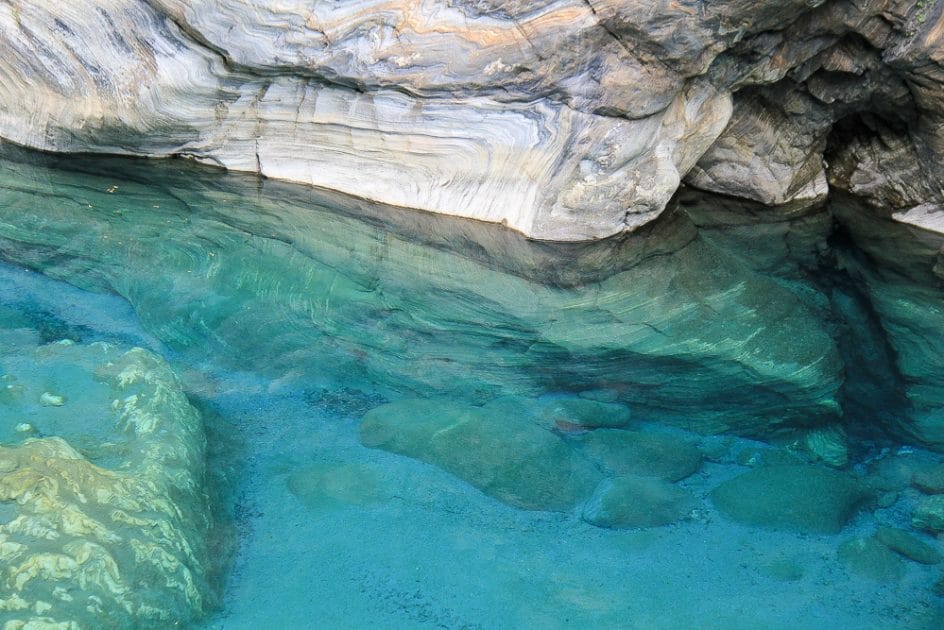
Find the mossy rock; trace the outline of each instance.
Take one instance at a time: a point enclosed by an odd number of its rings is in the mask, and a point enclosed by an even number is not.
[[[882,527],[875,534],[876,539],[890,549],[909,559],[922,564],[931,565],[941,563],[942,555],[933,547],[907,531],[898,528]]]
[[[683,479],[698,471],[702,464],[702,454],[693,443],[670,434],[612,429],[600,429],[582,436],[576,442],[583,453],[606,473],[614,476],[631,475],[660,478],[672,482]]]
[[[839,559],[846,567],[851,572],[880,582],[889,583],[897,582],[904,573],[904,564],[899,555],[889,549],[873,537],[852,539],[840,545],[837,554]]]
[[[383,405],[372,410],[364,416],[360,429],[360,439],[365,446],[379,448],[418,459],[438,466],[464,480],[489,495],[515,507],[542,510],[566,510],[589,495],[600,479],[599,473],[556,435],[525,418],[490,413],[481,408],[460,405],[443,400],[407,399]]]
[[[916,508],[912,520],[912,524],[915,528],[935,532],[944,532],[944,495],[934,495],[923,500]]]
[[[862,484],[841,472],[808,465],[758,467],[740,476],[723,483],[711,493],[714,503],[723,514],[737,522],[776,529],[818,533],[838,533],[869,495],[869,490]]]
[[[622,476],[603,480],[585,506],[582,515],[583,520],[596,526],[608,528],[641,528],[662,526],[681,520],[692,512],[699,504],[696,498],[687,491],[665,481],[650,477]]]

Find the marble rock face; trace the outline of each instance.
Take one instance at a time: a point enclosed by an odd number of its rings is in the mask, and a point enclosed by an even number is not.
[[[941,1],[870,0],[856,5],[818,0],[681,2],[543,0],[539,2],[368,0],[356,3],[244,0],[78,0],[69,5],[45,0],[7,3],[0,10],[0,138],[47,151],[88,151],[155,156],[181,155],[235,169],[337,190],[384,203],[502,223],[535,238],[561,240],[595,239],[635,228],[659,216],[684,177],[694,186],[773,204],[807,203],[821,199],[829,188],[823,155],[835,126],[868,111],[880,133],[893,128],[905,147],[903,158],[879,148],[867,174],[918,169],[918,182],[934,181],[930,169],[944,150],[941,128]],[[920,191],[920,203],[938,203],[939,191]]]

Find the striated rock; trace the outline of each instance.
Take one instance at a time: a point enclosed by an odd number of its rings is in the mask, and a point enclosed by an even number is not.
[[[941,1],[870,0],[858,3],[793,1],[639,2],[628,0],[549,0],[533,3],[468,0],[369,0],[353,4],[224,0],[79,0],[66,7],[47,1],[11,4],[0,11],[0,137],[47,151],[91,151],[157,156],[179,155],[218,165],[345,192],[384,203],[503,223],[536,238],[566,240],[598,238],[637,228],[661,214],[683,177],[696,186],[769,204],[810,205],[827,192],[825,154],[839,122],[869,111],[885,130],[900,126],[907,149],[919,157],[903,162],[879,149],[876,164],[862,161],[869,176],[916,166],[920,182],[933,182],[942,149]],[[852,146],[844,140],[833,145],[837,154]],[[936,192],[919,202],[940,201]]]
[[[838,424],[814,429],[808,432],[804,438],[804,445],[815,461],[821,461],[835,468],[843,468],[849,461],[848,442],[845,430]]]
[[[733,520],[746,524],[781,529],[820,533],[838,533],[849,519],[853,516],[869,492],[862,484],[839,472],[814,466],[794,465],[759,467],[723,483],[711,493],[712,500],[721,512]]]
[[[686,517],[700,504],[690,493],[667,482],[649,477],[622,476],[603,480],[583,509],[582,516],[583,520],[598,527],[613,528],[636,528],[657,527],[670,524]]]
[[[160,358],[139,347],[125,353],[103,344],[65,346],[56,344],[36,349],[45,379],[67,380],[92,365],[91,387],[79,380],[64,409],[54,410],[70,414],[63,426],[55,418],[41,419],[44,432],[60,428],[77,444],[84,443],[82,431],[93,426],[110,441],[97,441],[85,455],[60,437],[30,438],[19,444],[0,443],[0,530],[0,621],[5,627],[137,627],[160,628],[194,621],[214,603],[207,577],[210,564],[207,542],[210,521],[203,475],[204,440],[201,419],[188,402],[172,372]],[[0,349],[0,358],[7,367],[17,364]]]

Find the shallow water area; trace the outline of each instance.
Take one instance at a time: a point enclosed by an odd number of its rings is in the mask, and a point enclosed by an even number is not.
[[[857,430],[841,369],[848,356],[836,339],[841,328],[825,290],[788,273],[766,273],[680,213],[631,243],[558,250],[459,222],[427,225],[408,214],[391,224],[352,202],[341,210],[303,190],[172,165],[78,160],[48,166],[14,158],[4,162],[0,221],[0,271],[0,374],[15,374],[65,398],[62,406],[0,402],[0,443],[19,444],[37,435],[60,435],[95,463],[95,446],[114,429],[72,405],[68,387],[97,387],[87,371],[41,374],[23,350],[62,341],[144,347],[166,359],[205,423],[208,492],[214,497],[215,523],[206,535],[225,565],[210,571],[221,602],[195,625],[210,628],[300,627],[795,628],[936,628],[942,623],[942,599],[933,589],[943,570],[878,546],[871,557],[842,546],[852,540],[871,540],[881,525],[899,528],[940,553],[942,546],[930,533],[912,528],[911,516],[928,495],[911,484],[913,473],[941,462],[941,456],[882,431]],[[823,469],[826,500],[808,508],[839,531],[739,523],[713,496],[719,486],[752,471],[782,471]],[[838,426],[849,432],[849,463],[830,469],[807,446],[811,428]],[[639,524],[629,505],[638,500],[664,509],[666,525]],[[886,412],[898,418],[902,395],[887,395]],[[9,504],[0,497],[0,523],[9,518]],[[66,410],[83,424],[51,415]]]

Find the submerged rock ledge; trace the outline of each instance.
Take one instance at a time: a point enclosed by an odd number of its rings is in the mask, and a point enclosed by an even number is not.
[[[831,187],[852,193],[886,216],[932,230],[944,230],[944,200],[938,170],[944,158],[944,1],[869,0],[855,4],[836,0],[682,1],[543,0],[535,2],[376,0],[354,3],[265,2],[261,0],[78,0],[67,6],[44,0],[0,6],[0,138],[47,151],[189,157],[224,167],[336,190],[383,203],[505,224],[535,239],[590,240],[637,228],[660,215],[683,180],[699,188],[790,210],[824,200]]]

